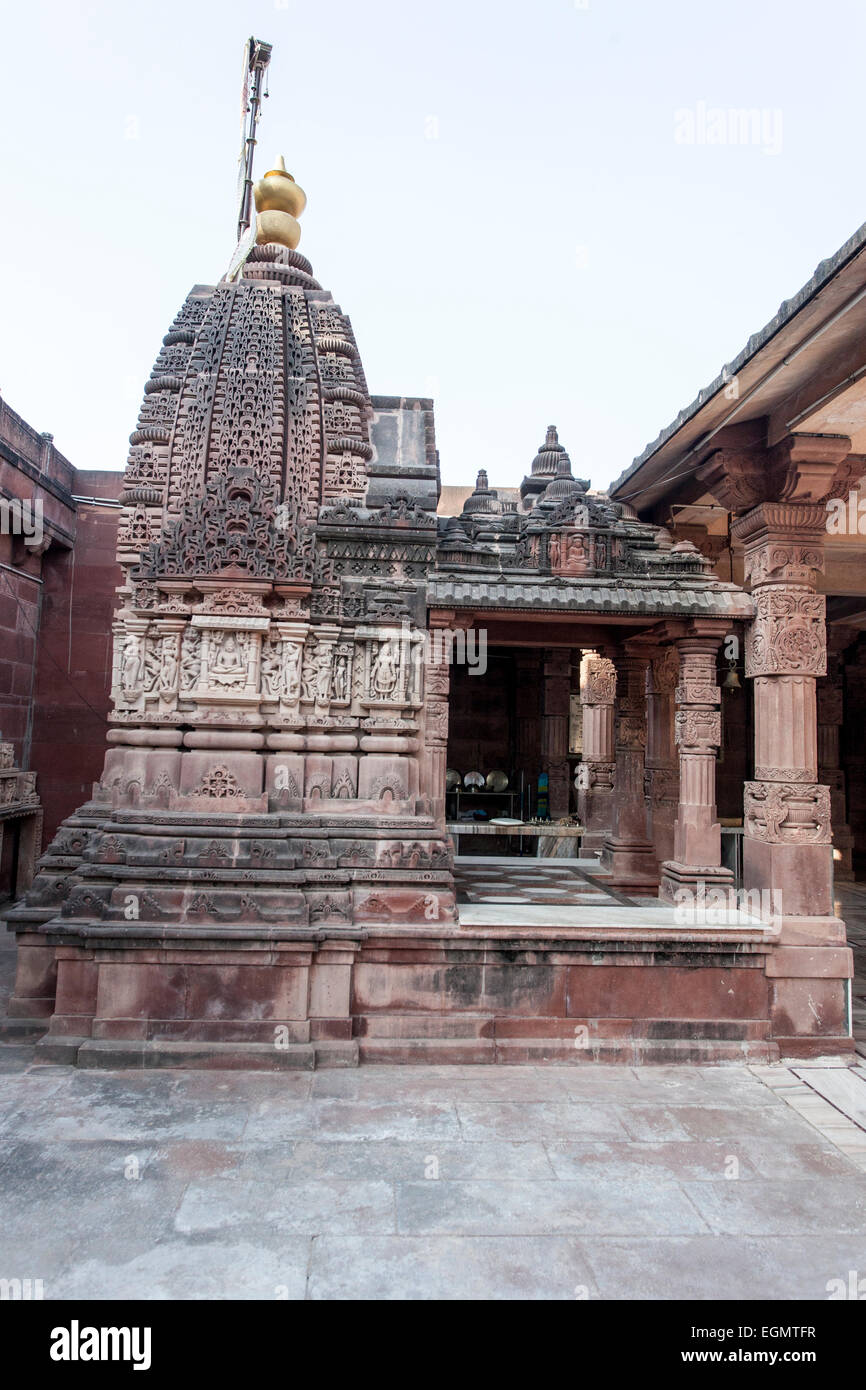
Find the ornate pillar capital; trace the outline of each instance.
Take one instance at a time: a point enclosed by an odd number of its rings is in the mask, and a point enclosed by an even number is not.
[[[719,447],[708,452],[698,469],[697,477],[720,504],[732,512],[747,510],[763,502],[823,505],[830,498],[843,496],[863,473],[866,463],[861,456],[851,454],[851,441],[847,436],[792,434],[770,447],[757,443]]]

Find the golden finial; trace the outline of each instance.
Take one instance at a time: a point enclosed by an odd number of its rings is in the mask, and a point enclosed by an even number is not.
[[[306,206],[306,195],[291,175],[286,171],[284,158],[280,155],[277,167],[268,171],[254,186],[254,196],[257,213],[257,244],[276,243],[292,249],[296,248],[300,239],[301,229],[297,220]]]

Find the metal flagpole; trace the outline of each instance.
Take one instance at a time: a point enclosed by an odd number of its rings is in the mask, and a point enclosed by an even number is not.
[[[264,77],[270,61],[272,46],[251,36],[245,47],[241,104],[241,149],[239,159],[237,245],[225,277],[227,281],[233,280],[240,272],[247,257],[255,242],[255,220],[252,213],[253,168],[256,143],[256,128],[261,112],[262,88]]]
[[[238,242],[242,239],[250,224],[253,180],[252,175],[256,141],[256,128],[260,113],[263,77],[270,61],[273,46],[250,37],[247,47],[247,62],[245,71],[243,100],[245,105],[246,127],[241,157],[243,170],[243,183],[240,202],[238,229]]]

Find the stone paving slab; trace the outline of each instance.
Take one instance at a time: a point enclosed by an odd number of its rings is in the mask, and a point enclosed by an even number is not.
[[[866,1129],[866,1078],[857,1074],[854,1069],[844,1069],[794,1068],[794,1073],[845,1115],[854,1121],[860,1127]]]
[[[32,1064],[32,1048],[0,1048],[0,1277],[43,1278],[47,1298],[316,1299],[826,1298],[826,1281],[866,1269],[866,1180],[856,1149],[866,1134],[808,1083],[814,1068],[575,1065],[571,1067],[386,1067],[278,1076],[229,1072],[90,1072]]]
[[[428,1300],[539,1300],[599,1297],[587,1252],[578,1240],[566,1237],[452,1237],[448,1236],[349,1238],[327,1236],[316,1240],[312,1249],[308,1295],[311,1299]]]
[[[688,1199],[682,1187],[674,1182],[630,1180],[627,1195],[620,1181],[584,1178],[532,1184],[497,1180],[482,1182],[431,1182],[402,1184],[397,1191],[397,1230],[406,1234],[439,1233],[525,1235],[572,1233],[609,1234],[634,1234],[689,1233],[711,1229]]]
[[[828,1297],[827,1284],[834,1279],[847,1279],[849,1269],[863,1269],[866,1245],[862,1236],[735,1237],[728,1235],[699,1237],[599,1238],[591,1242],[582,1241],[601,1299],[672,1300],[676,1299],[719,1300],[822,1300]]]

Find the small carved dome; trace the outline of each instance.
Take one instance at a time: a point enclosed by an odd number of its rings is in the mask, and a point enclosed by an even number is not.
[[[499,499],[496,491],[489,488],[487,472],[483,469],[478,472],[475,490],[466,500],[463,507],[463,514],[472,514],[476,515],[480,513],[497,514],[502,513],[502,504]]]
[[[545,441],[534,458],[531,467],[531,473],[532,477],[543,476],[556,476],[559,461],[564,459],[570,475],[570,460],[563,446],[559,444],[557,429],[552,425],[547,428]]]
[[[586,490],[585,482],[575,479],[572,474],[570,461],[567,455],[563,453],[559,458],[554,479],[549,483],[544,492],[541,500],[545,502],[555,502],[576,494],[583,494]]]

